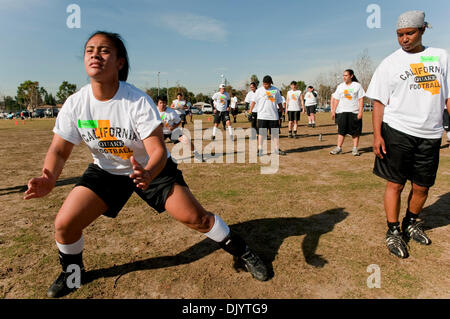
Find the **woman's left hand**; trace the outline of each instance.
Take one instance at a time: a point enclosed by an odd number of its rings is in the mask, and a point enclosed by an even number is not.
[[[128,176],[132,178],[137,187],[143,190],[147,189],[147,188],[152,180],[151,176],[150,171],[143,169],[145,168],[135,160],[134,156],[131,156],[130,160],[133,166],[133,173]]]

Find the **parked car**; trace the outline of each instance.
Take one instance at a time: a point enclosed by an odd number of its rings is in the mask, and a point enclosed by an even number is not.
[[[59,112],[59,109],[57,108],[47,108],[44,113],[45,113],[46,118],[47,117],[56,117]]]
[[[192,106],[191,109],[191,113],[194,114],[200,115],[203,114],[202,110],[201,110],[196,107]]]
[[[210,104],[206,104],[206,102],[202,107],[202,112],[206,114],[212,114],[213,112],[213,108]]]
[[[23,118],[30,117],[30,112],[26,110],[21,110],[23,111],[19,111],[15,113],[15,118],[21,118],[21,117]]]
[[[43,118],[45,115],[45,109],[37,109],[33,111],[32,116],[32,117],[37,118]]]

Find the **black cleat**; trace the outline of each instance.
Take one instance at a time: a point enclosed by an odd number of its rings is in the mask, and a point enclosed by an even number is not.
[[[412,239],[417,242],[423,245],[430,245],[431,241],[425,233],[422,228],[423,221],[417,220],[412,221],[408,223],[404,220],[402,224],[403,232],[406,239]]]
[[[57,278],[52,284],[49,288],[47,292],[47,296],[51,298],[59,298],[65,296],[79,288],[75,286],[73,278],[70,277],[74,275],[72,272],[61,272]],[[80,284],[83,284],[83,279],[85,275],[85,271],[83,269],[81,272]]]
[[[268,271],[262,260],[253,252],[253,251],[249,250],[240,257],[235,257],[235,262],[238,262],[242,264],[244,269],[248,271],[254,278],[260,281],[267,281],[269,278]]]
[[[409,256],[407,248],[407,245],[403,239],[402,233],[399,228],[394,230],[393,231],[389,229],[386,234],[386,244],[390,252],[396,256],[400,258],[406,258]]]

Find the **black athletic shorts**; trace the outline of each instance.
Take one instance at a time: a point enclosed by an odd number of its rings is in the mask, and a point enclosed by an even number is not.
[[[104,215],[108,217],[115,218],[126,203],[134,191],[155,210],[160,213],[165,211],[165,202],[175,183],[187,187],[182,175],[181,171],[177,169],[177,164],[169,157],[164,168],[157,177],[156,176],[144,192],[138,187],[128,175],[114,175],[102,169],[98,166],[92,163],[88,167],[82,176],[81,179],[75,186],[83,186],[88,188],[95,193],[107,204],[108,208]]]
[[[392,128],[383,122],[382,125],[382,136],[385,141],[386,154],[383,154],[384,159],[375,158],[373,173],[378,176],[392,182],[403,185],[409,180],[417,185],[425,187],[430,187],[434,185],[438,168],[441,139],[426,139],[412,136]]]
[[[444,110],[443,119],[443,124],[444,128],[447,132],[450,131],[450,117],[448,112],[445,108]]]
[[[253,112],[252,111],[251,116],[252,114],[251,127],[257,130],[257,112]]]
[[[344,112],[342,113],[337,113],[336,116],[336,123],[338,126],[338,134],[344,136],[348,134],[352,136],[353,137],[357,137],[361,135],[362,129],[362,119],[358,119],[357,117],[358,115],[354,113],[350,112]]]
[[[258,119],[257,121],[257,125],[258,129],[264,129],[264,128],[268,129],[275,128],[279,128],[279,121],[277,120],[268,120]]]
[[[312,114],[316,114],[317,105],[313,105],[309,106],[304,106],[306,107],[307,115],[310,116]]]
[[[214,122],[215,124],[219,124],[221,122],[225,123],[230,120],[229,112],[228,111],[224,111],[222,112],[216,111],[216,112],[214,116]]]
[[[299,121],[300,119],[300,113],[302,112],[298,111],[288,111],[288,120],[291,121]]]

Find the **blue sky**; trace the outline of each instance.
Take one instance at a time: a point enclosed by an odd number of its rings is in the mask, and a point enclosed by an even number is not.
[[[96,30],[105,30],[120,33],[125,40],[130,59],[131,69],[128,81],[142,89],[157,85],[157,72],[160,72],[160,86],[174,86],[177,82],[195,93],[211,93],[216,90],[223,74],[234,87],[241,88],[253,73],[260,78],[269,73],[277,86],[295,79],[312,83],[319,74],[337,67],[348,68],[363,50],[367,49],[375,64],[398,48],[395,35],[395,26],[398,15],[407,10],[422,10],[426,12],[426,19],[433,27],[424,34],[424,44],[450,50],[450,0],[430,1],[403,0],[395,1],[376,0],[316,1],[286,0],[277,1],[235,0],[146,1],[60,0],[1,0],[0,13],[0,95],[16,95],[17,85],[26,80],[37,81],[50,92],[55,93],[62,81],[66,80],[80,87],[88,82],[82,60],[83,46],[89,35]],[[381,9],[381,29],[369,29],[366,24],[368,16],[366,9],[369,4],[378,4]],[[68,29],[66,22],[69,15],[66,11],[67,6],[74,3],[81,7],[81,28]]]

